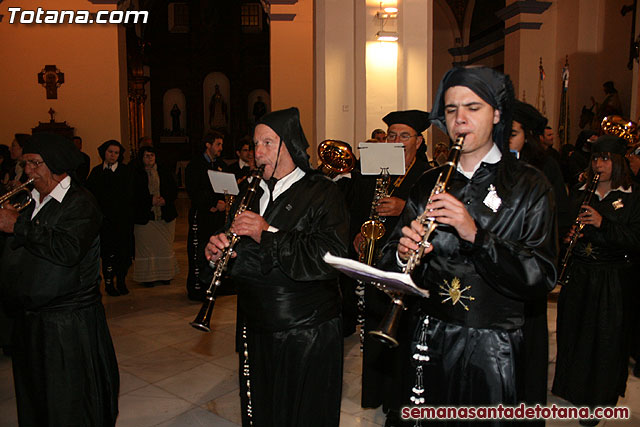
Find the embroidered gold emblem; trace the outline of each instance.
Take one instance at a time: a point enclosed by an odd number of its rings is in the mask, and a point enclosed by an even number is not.
[[[624,207],[624,205],[621,198],[619,198],[619,199],[613,202],[612,201],[612,205],[615,211],[616,210],[617,210]]]
[[[450,285],[447,280],[443,280],[446,286],[440,285],[439,287],[444,292],[439,292],[439,295],[446,297],[441,303],[445,303],[450,300],[452,301],[452,305],[459,303],[463,306],[466,311],[470,311],[468,307],[462,300],[474,301],[475,297],[464,295],[462,294],[471,288],[471,286],[468,286],[460,290],[461,283],[459,278],[454,277]]]
[[[584,252],[585,251],[586,256],[592,256],[593,250],[593,248],[590,242],[586,245]]]

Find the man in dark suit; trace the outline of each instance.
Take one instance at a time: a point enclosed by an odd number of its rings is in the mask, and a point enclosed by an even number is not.
[[[188,297],[193,300],[203,300],[204,293],[203,285],[200,281],[200,268],[203,262],[204,248],[210,236],[224,226],[225,212],[226,205],[222,194],[215,194],[208,176],[208,170],[221,171],[227,171],[227,167],[220,158],[223,146],[223,135],[217,131],[204,136],[202,142],[205,150],[192,159],[187,166],[185,172],[185,182],[187,191],[191,201],[191,207],[189,213],[188,251],[189,271],[187,281]]]

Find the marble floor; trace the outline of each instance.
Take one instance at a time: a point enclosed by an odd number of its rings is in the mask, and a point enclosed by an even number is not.
[[[105,296],[103,300],[119,363],[121,382],[118,427],[173,426],[240,426],[240,409],[237,380],[237,356],[234,350],[236,296],[223,296],[218,298],[211,323],[214,332],[203,333],[188,326],[198,312],[200,304],[187,300],[184,286],[187,268],[186,253],[186,210],[183,204],[177,228],[175,248],[181,271],[170,285],[146,288],[132,281],[128,282],[131,292],[128,296],[115,297]],[[360,405],[361,358],[357,334],[345,339],[345,355],[343,393],[340,425],[346,427],[380,426],[384,424],[384,416],[381,410],[363,410]],[[0,355],[0,427],[17,426],[17,419],[10,358]],[[630,375],[625,398],[620,400],[619,405],[631,407],[632,420],[600,422],[600,425],[640,425],[640,380]],[[556,298],[551,294],[549,306],[550,358],[549,379],[553,378],[555,355],[555,326]],[[577,421],[548,421],[549,426],[578,426]],[[549,403],[568,404],[550,394]]]

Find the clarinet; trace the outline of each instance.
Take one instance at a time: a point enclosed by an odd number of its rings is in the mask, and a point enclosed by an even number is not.
[[[385,315],[378,329],[368,332],[374,337],[388,346],[395,349],[399,344],[397,337],[397,331],[400,315],[405,308],[403,294],[395,293],[388,293],[392,300],[392,302]],[[431,246],[429,240],[433,232],[437,227],[437,223],[434,217],[430,216],[430,211],[426,209],[415,219],[425,227],[425,233],[418,245],[418,249],[411,252],[409,259],[403,270],[403,274],[411,274],[419,263],[424,254],[425,249]],[[448,160],[438,178],[436,183],[433,188],[426,204],[432,203],[434,195],[445,192],[450,179],[457,166],[466,134],[458,137],[451,148]]]
[[[217,289],[221,284],[222,278],[234,251],[234,247],[241,237],[232,232],[230,228],[224,233],[229,242],[229,246],[223,249],[221,256],[216,262],[210,261],[209,264],[214,270],[214,274],[209,287],[206,292],[205,300],[201,308],[194,321],[189,323],[192,327],[207,332],[211,332],[210,323],[211,317],[216,297],[215,293]],[[239,215],[247,210],[252,203],[264,171],[264,164],[254,171],[252,175],[253,179],[242,199],[233,217],[232,224]]]
[[[561,270],[557,284],[562,285],[568,283],[569,277],[568,270],[567,268],[571,259],[572,253],[579,239],[581,231],[582,231],[585,225],[579,220],[579,214],[584,212],[584,209],[581,209],[574,223],[575,230],[571,237],[562,261]],[[581,205],[589,205],[596,190],[600,175],[599,173],[594,173],[593,177],[586,189],[586,193]]]

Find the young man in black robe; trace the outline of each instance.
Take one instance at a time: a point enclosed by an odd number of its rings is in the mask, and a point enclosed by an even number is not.
[[[189,269],[186,286],[189,300],[203,300],[206,286],[201,280],[200,275],[203,262],[204,248],[210,236],[224,226],[225,216],[225,204],[224,195],[215,193],[208,175],[208,170],[227,172],[227,167],[220,157],[223,147],[223,135],[217,131],[204,136],[202,143],[204,147],[204,152],[197,155],[190,161],[185,170],[185,184],[191,203],[189,214],[189,225],[187,246]]]
[[[431,119],[453,139],[465,134],[460,161],[450,180],[448,191],[434,196],[431,204],[425,205],[441,171],[439,167],[424,174],[413,188],[399,222],[386,247],[381,264],[388,269],[400,270],[422,238],[425,228],[415,220],[426,208],[438,224],[421,264],[412,274],[417,285],[430,291],[431,298],[420,299],[419,317],[413,328],[412,355],[407,361],[407,375],[414,383],[407,405],[445,406],[514,405],[521,400],[520,357],[525,302],[545,295],[555,286],[557,245],[555,221],[551,188],[541,172],[517,160],[508,153],[513,89],[508,77],[488,68],[473,68],[454,68],[445,74],[435,98]]]
[[[133,253],[133,192],[132,173],[129,165],[123,164],[124,154],[124,148],[117,140],[108,140],[97,149],[103,162],[93,168],[87,179],[86,186],[93,194],[98,202],[103,215],[103,220],[101,232],[101,249],[102,269],[105,285],[105,291],[112,296],[125,295],[129,293],[125,281],[128,270],[132,263]]]
[[[10,234],[4,247],[0,271],[0,297],[9,313],[15,318],[13,341],[13,371],[19,424],[25,426],[114,426],[118,412],[119,375],[116,358],[101,301],[100,286],[100,238],[101,212],[93,196],[76,181],[74,172],[82,162],[82,157],[71,141],[59,135],[37,134],[25,143],[23,159],[27,176],[34,179],[33,202],[20,213],[11,207],[0,208],[0,231]]]
[[[386,197],[380,199],[375,208],[377,214],[384,220],[385,234],[374,244],[378,253],[385,244],[400,216],[411,188],[428,168],[426,158],[420,157],[418,153],[424,143],[423,133],[430,125],[428,112],[418,110],[393,111],[381,119],[387,124],[386,143],[402,143],[404,147],[405,175],[390,176]],[[400,403],[401,372],[400,367],[405,359],[407,345],[392,349],[365,332],[363,350],[362,395],[361,404],[363,408],[375,408],[382,405],[390,426],[397,419]],[[355,257],[359,256],[363,239],[359,229],[365,221],[369,220],[378,176],[359,176],[354,181],[354,198],[351,209],[351,230],[355,235],[353,246]],[[377,288],[366,285],[364,289],[364,330],[368,332],[378,328],[390,303],[389,297]],[[407,330],[401,327],[401,331]]]
[[[255,426],[338,426],[341,400],[343,345],[340,297],[336,271],[321,259],[327,251],[344,257],[347,252],[348,218],[344,199],[336,184],[318,172],[311,169],[306,151],[308,144],[301,127],[297,107],[265,114],[256,127],[254,135],[256,164],[266,167],[254,208],[257,213],[246,211],[235,219],[231,231],[242,237],[235,247],[237,258],[231,265],[230,273],[238,287],[238,301],[245,328],[243,332],[245,351],[239,354],[243,425],[248,425],[251,418]],[[207,259],[216,260],[229,242],[223,233],[211,237],[206,249]]]

